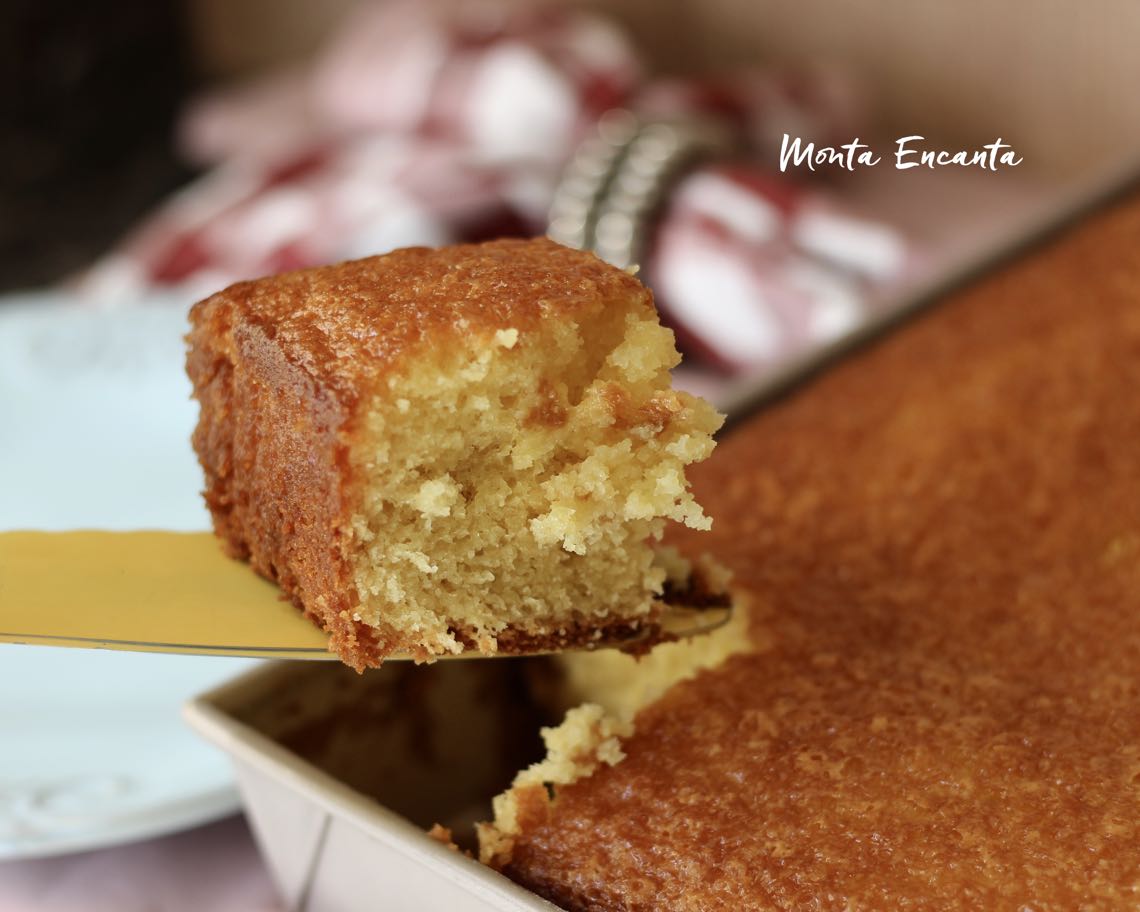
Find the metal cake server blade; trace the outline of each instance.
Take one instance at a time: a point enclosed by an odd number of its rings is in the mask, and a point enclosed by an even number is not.
[[[328,650],[326,634],[303,617],[274,584],[257,576],[245,563],[227,558],[213,534],[146,530],[129,532],[83,531],[56,532],[26,531],[0,532],[0,642],[155,652],[278,658],[335,660]],[[728,621],[732,609],[722,606],[697,609],[667,606],[659,625],[670,636],[687,637],[707,632]],[[649,627],[620,639],[596,641],[590,648],[632,647],[657,631]],[[457,657],[479,657],[475,651]],[[387,660],[409,659],[398,655]]]

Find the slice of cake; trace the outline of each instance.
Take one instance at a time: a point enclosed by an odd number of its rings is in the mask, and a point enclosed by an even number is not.
[[[497,823],[482,828],[483,858],[565,910],[695,912],[754,910],[1119,910],[1140,908],[1140,359],[1140,198],[1134,198],[903,327],[730,434],[712,459],[694,471],[694,489],[717,523],[699,542],[681,531],[676,544],[713,552],[751,599],[751,648],[660,691],[659,668],[633,666],[606,681],[634,694],[628,706],[585,688],[580,696],[610,706],[581,709],[548,738],[551,755],[497,802]]]
[[[206,476],[206,501],[229,551],[278,583],[305,613],[331,633],[331,648],[358,669],[400,652],[425,660],[470,649],[485,653],[530,651],[580,645],[652,626],[666,578],[652,548],[668,520],[707,529],[709,522],[688,491],[684,468],[710,454],[721,417],[702,400],[671,389],[669,371],[679,360],[671,332],[659,324],[651,295],[634,277],[584,253],[544,240],[512,240],[434,250],[421,248],[234,285],[192,308],[188,369],[202,413],[193,440]]]

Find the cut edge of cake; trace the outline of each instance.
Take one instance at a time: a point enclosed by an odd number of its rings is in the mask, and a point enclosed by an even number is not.
[[[654,621],[667,575],[651,548],[670,520],[700,529],[710,524],[688,491],[684,467],[709,455],[720,416],[698,399],[669,388],[668,372],[677,359],[671,332],[659,325],[654,311],[622,312],[621,301],[602,305],[624,319],[593,327],[592,339],[576,325],[555,323],[524,334],[511,327],[416,364],[410,371],[389,377],[385,389],[374,395],[348,459],[357,478],[366,479],[350,520],[351,563],[357,598],[354,619],[374,629],[415,630],[424,658],[464,652],[532,651],[545,645],[588,644],[602,630],[613,636]],[[447,612],[438,611],[443,590]]]
[[[554,699],[566,712],[561,724],[540,730],[547,756],[518,773],[509,788],[492,799],[492,820],[476,824],[480,862],[500,870],[510,865],[516,836],[548,819],[555,809],[560,788],[590,777],[603,767],[615,766],[625,759],[622,743],[635,733],[637,712],[657,701],[674,685],[697,676],[703,670],[716,668],[737,653],[766,649],[766,643],[749,638],[750,600],[745,592],[729,588],[730,573],[706,554],[693,564],[668,547],[660,549],[673,580],[702,579],[711,591],[729,592],[733,610],[730,620],[714,632],[684,640],[659,644],[645,654],[635,656],[616,651],[569,653],[553,657],[560,678]]]

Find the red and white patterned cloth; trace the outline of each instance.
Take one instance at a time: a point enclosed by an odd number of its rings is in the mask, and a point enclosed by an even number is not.
[[[685,347],[728,371],[748,371],[764,365],[778,366],[792,356],[838,339],[867,320],[873,286],[903,276],[907,253],[899,235],[888,228],[851,217],[824,194],[781,181],[757,169],[730,165],[710,165],[681,179],[659,224],[646,270],[647,282],[658,291]]]
[[[189,301],[239,279],[382,252],[398,247],[543,233],[554,189],[568,157],[604,112],[619,105],[649,115],[715,116],[731,127],[751,157],[744,163],[708,165],[682,179],[658,223],[644,274],[689,352],[729,372],[777,366],[809,346],[842,333],[863,320],[874,284],[890,280],[903,270],[908,248],[894,231],[850,216],[825,186],[800,187],[771,170],[770,156],[783,132],[824,140],[851,135],[862,110],[847,81],[819,70],[793,74],[752,71],[698,80],[645,80],[637,51],[615,25],[592,14],[560,8],[524,9],[483,3],[442,8],[412,1],[358,8],[312,64],[230,93],[200,100],[185,114],[180,135],[184,154],[211,169],[160,207],[77,283],[84,296],[104,304],[136,300],[157,289],[176,289]]]

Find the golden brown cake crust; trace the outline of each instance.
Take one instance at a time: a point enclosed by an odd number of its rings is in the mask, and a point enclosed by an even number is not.
[[[332,649],[360,669],[395,651],[416,651],[395,631],[374,630],[352,619],[356,598],[343,533],[350,509],[352,479],[347,457],[361,403],[381,386],[382,381],[409,361],[445,351],[461,337],[511,329],[525,333],[543,319],[569,317],[615,298],[652,312],[652,296],[637,280],[589,254],[542,239],[500,241],[435,250],[413,247],[386,255],[236,284],[193,306],[187,367],[202,414],[192,440],[206,475],[205,497],[217,532],[232,555],[248,559],[257,572],[279,583],[285,594],[330,632]],[[567,635],[583,641],[592,630]]]
[[[694,476],[695,489],[716,522],[699,544],[729,564],[758,606],[753,623],[771,646],[679,685],[639,715],[623,762],[559,790],[552,808],[537,794],[506,871],[568,910],[1118,910],[1140,904],[1140,398],[1140,203],[1107,214],[941,306],[734,433]]]
[[[277,582],[299,608],[312,605],[311,618],[329,629],[334,642],[352,656],[374,648],[370,632],[351,621],[353,587],[338,532],[347,520],[347,508],[341,484],[347,460],[343,433],[349,414],[344,404],[322,393],[303,369],[289,362],[263,327],[245,320],[241,298],[224,291],[192,309],[187,368],[202,410],[192,441],[206,475],[205,497],[217,532],[232,556],[248,560],[258,573]]]
[[[459,337],[514,328],[523,333],[543,319],[561,318],[596,309],[599,299],[621,298],[640,302],[647,311],[652,311],[652,296],[633,276],[609,266],[593,255],[544,240],[505,240],[437,249],[407,248],[383,255],[236,284],[196,306],[191,318],[194,323],[219,306],[231,308],[248,331],[259,331],[317,388],[333,394],[341,407],[350,410],[358,398],[371,392],[379,379],[411,358],[423,357],[426,349],[443,349]]]

